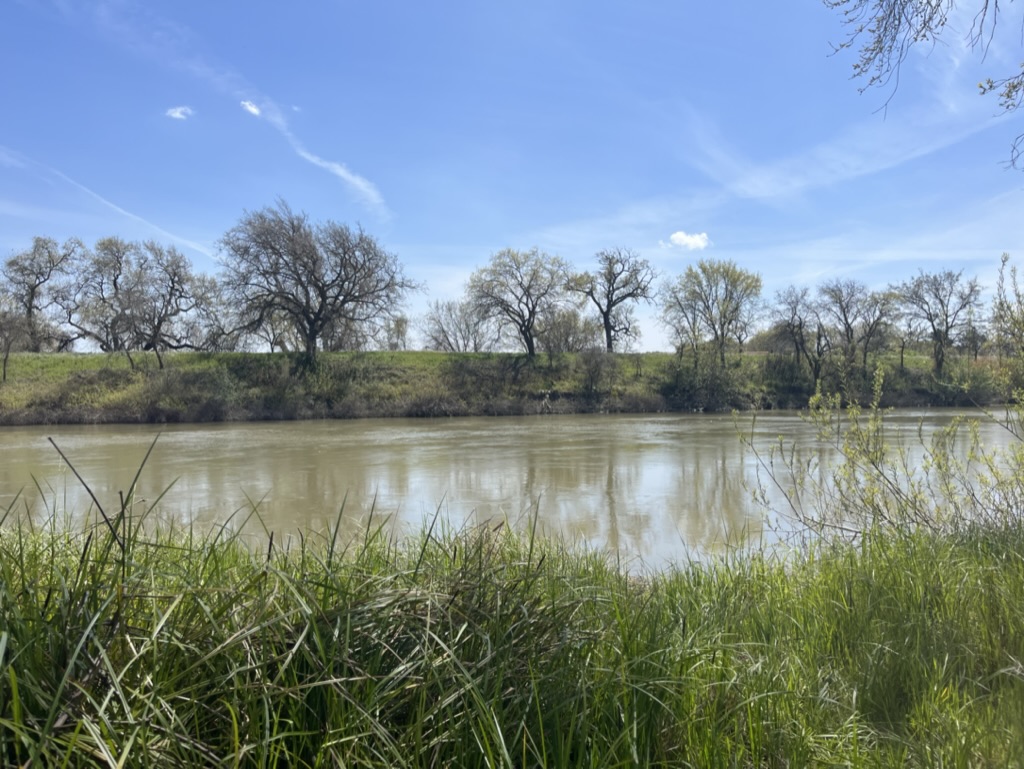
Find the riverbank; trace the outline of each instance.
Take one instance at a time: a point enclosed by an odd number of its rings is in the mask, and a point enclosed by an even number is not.
[[[494,416],[554,413],[641,413],[792,408],[805,408],[816,385],[789,356],[749,354],[730,358],[725,369],[666,353],[607,354],[599,352],[529,358],[513,354],[452,354],[428,352],[325,353],[314,372],[298,369],[294,358],[285,354],[233,353],[165,353],[163,369],[154,355],[64,354],[13,354],[9,362],[7,381],[0,386],[0,424],[207,422],[376,417]],[[951,368],[949,381],[935,382],[925,359],[909,357],[903,368],[887,358],[872,363],[887,372],[883,406],[923,406],[987,405],[1006,397],[1011,388],[994,362],[963,361]],[[862,372],[825,380],[826,389],[845,392],[852,400],[871,395],[871,378]]]
[[[343,550],[329,532],[250,549],[225,532],[153,531],[111,511],[112,519],[81,530],[5,522],[0,545],[0,762],[13,766],[549,766],[1014,766],[1024,752],[1024,638],[1024,532],[1019,525],[866,537],[857,545],[810,545],[787,559],[756,553],[638,578],[621,573],[604,558],[494,527],[426,535],[398,547],[373,531]]]

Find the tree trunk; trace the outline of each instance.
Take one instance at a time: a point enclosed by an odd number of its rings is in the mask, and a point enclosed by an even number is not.
[[[531,332],[523,331],[523,338],[526,348],[528,357],[533,358],[536,352],[535,345],[535,341]]]
[[[317,362],[318,344],[318,336],[314,333],[307,331],[304,335],[304,350],[301,363],[302,367],[309,370],[315,368]]]
[[[943,373],[945,353],[945,346],[939,341],[935,341],[933,348],[934,374],[937,379],[941,379]]]

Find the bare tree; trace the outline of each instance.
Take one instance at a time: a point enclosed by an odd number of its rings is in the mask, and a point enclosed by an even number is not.
[[[891,292],[870,292],[865,284],[855,280],[838,278],[824,282],[818,289],[820,314],[827,321],[838,338],[833,346],[842,351],[844,361],[848,367],[852,367],[860,347],[862,365],[866,369],[869,350],[886,323],[891,319],[894,302]]]
[[[778,325],[793,346],[795,357],[806,362],[812,377],[816,382],[820,379],[824,361],[829,351],[829,342],[818,304],[810,299],[809,288],[792,286],[776,293],[776,301],[774,316]]]
[[[182,343],[182,349],[191,349],[207,351],[237,351],[243,346],[244,338],[226,300],[222,286],[214,277],[201,273],[194,273],[191,282],[191,291],[194,302],[193,310],[177,319],[178,333]]]
[[[936,377],[942,377],[947,352],[954,339],[978,308],[980,299],[980,288],[975,278],[964,281],[961,272],[946,271],[935,273],[925,273],[922,269],[917,277],[893,287],[900,298],[904,312],[908,320],[918,320],[930,334],[933,351],[933,369]]]
[[[721,366],[725,367],[725,351],[729,339],[744,336],[758,308],[762,283],[760,276],[739,267],[732,261],[700,260],[697,265],[688,267],[683,275],[666,287],[663,293],[663,319],[681,339],[685,334],[685,329],[694,319],[698,323],[700,332],[707,336],[717,352]]]
[[[529,251],[503,250],[493,255],[489,264],[473,273],[469,280],[468,295],[473,306],[482,317],[494,319],[499,326],[510,329],[520,340],[528,356],[532,357],[536,355],[538,321],[564,302],[564,286],[568,277],[568,266],[559,257],[547,255],[535,248]]]
[[[905,357],[907,348],[918,344],[924,339],[924,327],[919,317],[915,314],[910,313],[897,303],[893,317],[892,332],[895,337],[899,350],[899,367],[901,372],[905,371]]]
[[[569,290],[582,294],[592,302],[598,311],[603,328],[606,350],[612,352],[616,341],[622,338],[634,338],[638,333],[634,330],[633,317],[627,302],[652,301],[654,293],[653,287],[657,274],[647,261],[630,249],[615,248],[597,252],[598,268],[592,272],[585,272],[573,276],[568,285]]]
[[[134,345],[132,324],[129,316],[137,295],[141,290],[139,283],[141,276],[137,269],[140,251],[139,245],[114,237],[99,240],[91,252],[83,255],[77,270],[63,281],[56,295],[56,302],[62,312],[63,323],[72,330],[74,338],[88,340],[105,352],[130,352]]]
[[[24,329],[28,335],[26,344],[28,351],[39,352],[49,343],[59,342],[54,326],[47,314],[55,304],[55,287],[61,278],[74,272],[77,268],[77,262],[85,250],[82,244],[78,239],[70,239],[61,245],[51,238],[35,237],[31,248],[12,256],[3,263],[2,276],[10,294],[9,299],[24,319]]]
[[[313,366],[327,332],[376,323],[397,314],[403,297],[418,286],[406,277],[396,256],[384,250],[370,234],[331,221],[313,225],[304,213],[294,213],[283,200],[275,206],[248,213],[223,238],[223,282],[229,298],[239,310],[244,327],[252,331],[263,327],[272,316],[287,318],[301,339],[306,363]]]
[[[858,336],[858,341],[861,346],[863,368],[867,368],[868,355],[873,347],[884,345],[885,332],[897,315],[897,298],[890,290],[869,292],[864,304]]]
[[[31,343],[31,336],[28,323],[18,304],[9,293],[0,288],[0,370],[0,384],[7,381],[8,366],[11,353],[18,350],[27,349]]]
[[[493,322],[479,312],[469,300],[447,300],[432,302],[420,324],[426,340],[426,348],[434,350],[460,353],[467,352],[481,352],[493,349],[498,340],[497,330]]]
[[[168,350],[194,349],[196,340],[189,334],[196,327],[185,320],[199,313],[202,302],[213,297],[199,290],[189,260],[173,247],[168,248],[150,241],[142,244],[140,257],[136,265],[133,293],[129,298],[128,317],[133,330],[133,346],[155,352],[161,369],[164,365],[162,352]]]
[[[950,16],[960,4],[953,0],[824,0],[826,7],[840,11],[850,33],[839,49],[859,47],[859,55],[854,67],[854,76],[866,79],[866,88],[886,85],[898,78],[900,69],[914,45],[921,43],[930,46],[938,42],[947,31]],[[998,0],[978,0],[967,39],[971,47],[986,52],[995,32],[1001,7]],[[979,84],[981,94],[996,93],[1001,108],[1008,113],[1024,104],[1024,63],[1019,72],[986,80]],[[1024,134],[1019,134],[1013,143],[1010,161],[1016,166],[1020,158]]]
[[[141,350],[155,351],[160,368],[164,366],[163,351],[180,349],[196,349],[205,345],[224,347],[214,343],[216,303],[220,299],[212,279],[195,275],[187,258],[175,249],[152,242],[138,243],[115,238],[104,238],[78,260],[77,271],[64,279],[55,293],[55,303],[62,311],[64,324],[73,331],[73,337],[88,340],[105,352],[124,352],[134,366],[131,352]]]
[[[1010,255],[1003,252],[997,282],[996,295],[993,302],[992,317],[993,330],[996,336],[996,347],[999,355],[1019,355],[1024,353],[1024,290],[1019,283],[1016,265],[1009,265],[1009,276],[1006,271],[1010,261]]]
[[[857,331],[860,324],[862,309],[868,293],[867,288],[864,284],[853,280],[836,278],[825,282],[818,289],[820,313],[831,327],[836,337],[836,342],[833,346],[842,351],[844,360],[848,365],[852,365],[856,355]]]

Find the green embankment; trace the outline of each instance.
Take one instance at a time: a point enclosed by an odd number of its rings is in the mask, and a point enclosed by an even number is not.
[[[0,385],[0,424],[103,422],[154,422],[415,416],[505,415],[590,412],[642,412],[805,407],[816,386],[807,373],[788,356],[750,354],[731,357],[726,368],[665,353],[625,354],[582,353],[532,359],[513,354],[452,354],[425,352],[324,353],[314,371],[298,368],[295,358],[283,354],[191,353],[165,355],[166,368],[159,369],[155,356],[133,355],[134,368],[124,355],[76,354],[15,354],[10,358],[7,383]],[[992,361],[958,361],[944,382],[932,378],[927,360],[917,356],[901,369],[894,360],[881,359],[871,364],[886,371],[887,403],[897,406],[986,404],[1007,397],[1010,377]],[[842,391],[853,401],[870,392],[871,373],[830,371],[823,384],[827,391]]]

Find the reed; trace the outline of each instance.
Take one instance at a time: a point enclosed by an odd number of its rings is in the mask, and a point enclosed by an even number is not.
[[[1024,532],[1019,527],[864,538],[857,544],[821,543],[785,558],[756,553],[640,577],[623,573],[602,557],[498,526],[439,533],[395,543],[379,527],[343,547],[330,531],[255,550],[225,528],[210,533],[158,525],[126,500],[125,509],[74,530],[53,520],[39,526],[11,514],[0,534],[0,763],[16,766],[789,766],[834,763],[855,766],[1015,766],[1024,752]]]

